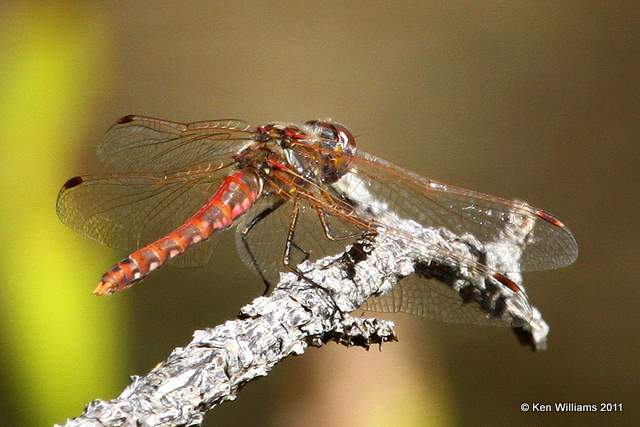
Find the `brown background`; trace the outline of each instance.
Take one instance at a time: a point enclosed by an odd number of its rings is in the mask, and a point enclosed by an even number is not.
[[[637,269],[638,207],[640,21],[637,3],[588,1],[318,2],[143,2],[67,5],[60,16],[89,20],[102,27],[106,65],[95,72],[102,88],[87,94],[87,112],[78,118],[86,129],[70,175],[99,170],[92,147],[110,123],[122,114],[138,113],[186,121],[235,116],[256,123],[278,120],[298,121],[329,116],[348,125],[358,137],[360,147],[427,176],[490,193],[524,199],[557,215],[572,229],[581,247],[577,264],[563,270],[525,275],[530,296],[551,326],[548,352],[534,354],[519,346],[509,329],[442,324],[399,316],[400,342],[369,352],[332,345],[283,362],[267,378],[244,387],[236,402],[226,403],[210,413],[204,425],[489,425],[573,425],[632,424],[638,421],[639,298]],[[234,316],[239,307],[261,291],[259,282],[237,260],[230,237],[211,266],[201,271],[163,270],[131,292],[103,303],[128,306],[130,343],[121,349],[127,374],[145,374],[175,346],[186,343],[194,329],[216,324]],[[559,401],[582,403],[622,402],[623,414],[532,414],[519,411],[521,402],[553,403]],[[91,397],[112,398],[114,392],[97,389]],[[104,258],[104,268],[124,254],[114,252]]]

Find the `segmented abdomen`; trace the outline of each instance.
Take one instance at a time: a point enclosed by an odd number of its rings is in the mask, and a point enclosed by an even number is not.
[[[174,231],[159,239],[137,250],[115,265],[107,272],[103,276],[93,293],[100,295],[116,292],[127,288],[164,264],[169,260],[183,253],[191,246],[210,237],[214,232],[225,229],[232,225],[235,219],[247,211],[255,202],[260,195],[262,187],[261,180],[253,170],[243,170],[227,176],[214,195],[197,212]]]

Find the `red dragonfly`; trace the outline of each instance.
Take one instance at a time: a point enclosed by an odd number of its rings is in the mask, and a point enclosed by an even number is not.
[[[560,268],[570,264],[577,258],[577,243],[568,228],[551,214],[522,203],[445,184],[417,175],[367,153],[357,150],[355,138],[347,128],[332,120],[313,120],[300,125],[276,122],[256,127],[239,120],[217,120],[183,123],[132,115],[120,119],[108,130],[97,151],[100,159],[114,174],[73,177],[65,183],[58,196],[57,212],[63,222],[82,234],[106,245],[134,251],[104,274],[94,293],[102,295],[124,290],[165,264],[199,266],[209,262],[219,233],[235,225],[237,248],[243,260],[258,273],[269,289],[283,269],[297,272],[295,257],[305,259],[337,254],[346,246],[345,241],[382,228],[409,240],[414,239],[370,207],[353,200],[343,184],[348,179],[367,191],[398,217],[409,218],[429,227],[444,227],[455,233],[469,233],[484,242],[494,241],[513,217],[535,223],[521,259],[520,271]],[[426,283],[405,292],[397,285],[391,295],[378,297],[381,302],[367,305],[370,309],[409,312],[451,321],[466,320],[465,311],[439,306],[446,298],[438,297],[449,290]],[[433,248],[434,255],[457,260],[476,272],[493,278],[511,292],[521,292],[521,288],[502,273],[474,260],[463,259],[444,248]],[[391,306],[384,304],[384,298],[394,301]]]

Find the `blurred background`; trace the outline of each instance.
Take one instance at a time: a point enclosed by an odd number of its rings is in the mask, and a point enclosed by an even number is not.
[[[346,124],[359,138],[360,147],[427,176],[490,193],[524,199],[559,216],[573,230],[582,251],[576,264],[564,270],[525,274],[529,295],[551,326],[548,351],[535,354],[520,346],[509,329],[445,324],[397,315],[400,341],[369,352],[330,345],[284,361],[266,378],[245,387],[235,402],[225,403],[211,412],[204,425],[466,426],[471,425],[638,425],[639,345],[637,334],[639,324],[637,189],[640,148],[640,9],[637,2],[564,1],[340,2],[57,2],[55,6],[25,1],[0,5],[0,253],[0,424],[5,425],[49,425],[79,414],[90,399],[116,397],[134,374],[145,374],[175,347],[189,342],[193,330],[215,325],[234,317],[240,307],[262,292],[261,283],[239,262],[229,235],[212,264],[203,270],[162,269],[133,290],[104,299],[89,295],[101,273],[126,253],[103,248],[62,226],[55,215],[55,200],[60,186],[72,175],[104,171],[95,159],[94,145],[118,116],[135,113],[188,121],[234,116],[256,123],[330,117]],[[558,403],[624,403],[624,413],[599,414],[521,413],[521,402]]]

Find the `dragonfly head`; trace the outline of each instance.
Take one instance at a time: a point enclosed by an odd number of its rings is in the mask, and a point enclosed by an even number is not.
[[[350,131],[344,126],[330,120],[312,120],[305,123],[309,137],[307,141],[310,145],[311,150],[316,152],[317,170],[317,175],[322,182],[331,183],[340,179],[343,175],[349,171],[353,157],[357,149],[357,145],[354,137]]]
[[[283,152],[288,164],[300,174],[308,179],[325,183],[333,183],[340,179],[349,169],[357,148],[355,139],[349,130],[341,124],[326,119],[307,121],[302,127],[285,123],[273,123],[260,127],[258,131],[260,139],[265,142],[270,141],[275,141]]]

